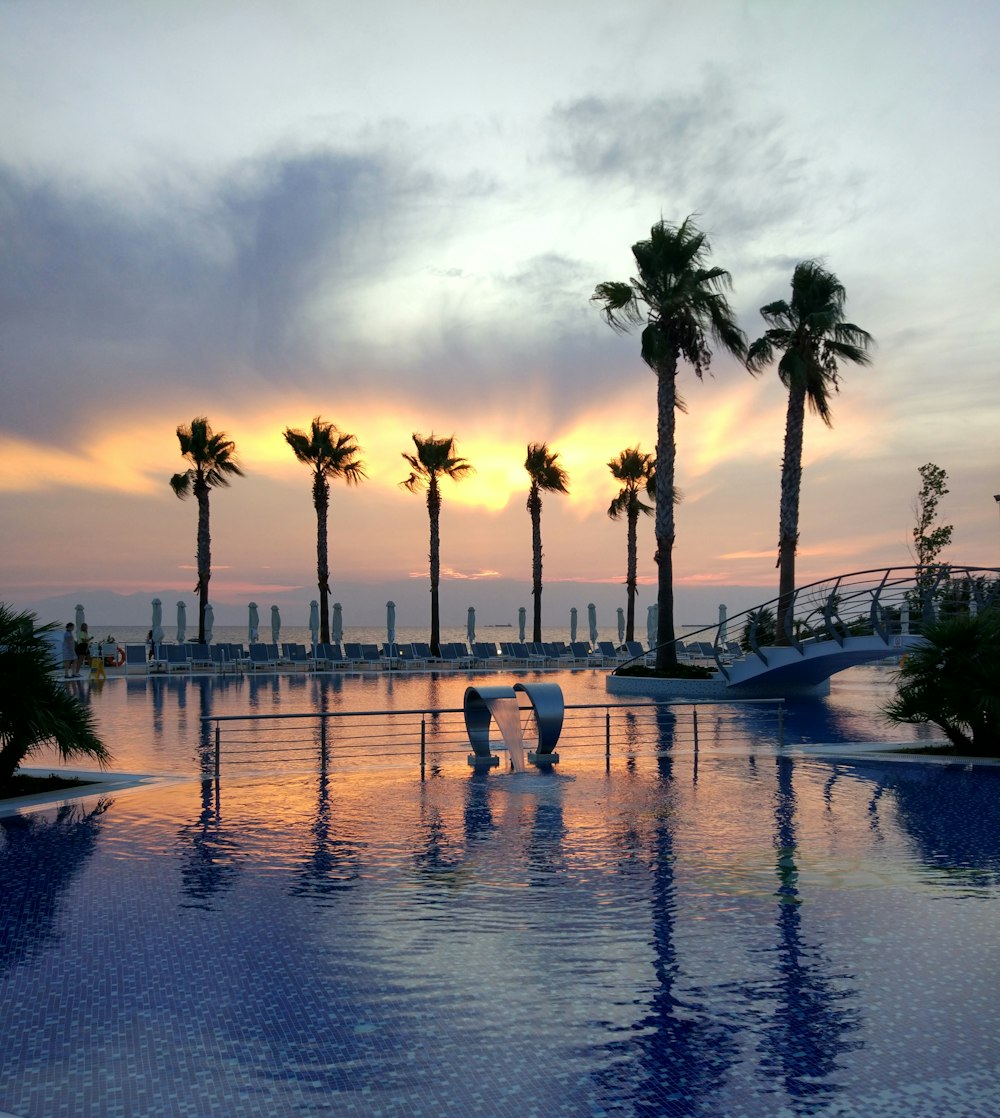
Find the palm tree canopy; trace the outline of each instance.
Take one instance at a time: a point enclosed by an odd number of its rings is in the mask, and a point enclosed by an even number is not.
[[[367,475],[364,464],[358,457],[362,448],[357,444],[355,436],[341,431],[333,424],[318,416],[313,419],[309,434],[297,429],[286,428],[283,434],[286,441],[299,461],[313,469],[316,475],[325,479],[332,477],[342,477],[347,484],[359,484]]]
[[[568,493],[568,473],[556,462],[559,456],[558,452],[551,452],[546,444],[528,444],[524,466],[530,477],[532,493],[539,491],[547,491]],[[529,494],[529,509],[531,499]]]
[[[214,433],[206,417],[197,417],[189,426],[179,425],[176,431],[182,454],[191,464],[187,471],[173,475],[169,482],[175,494],[180,498],[186,497],[199,483],[204,487],[228,486],[230,475],[245,476],[236,458],[235,443],[222,432]]]
[[[437,438],[432,434],[426,438],[415,432],[412,437],[417,454],[403,452],[402,456],[411,467],[411,472],[408,478],[399,484],[413,492],[426,485],[433,479],[443,475],[458,480],[474,470],[470,463],[455,454],[454,437]]]
[[[701,378],[711,359],[708,336],[740,358],[746,354],[746,339],[735,320],[725,294],[731,287],[731,276],[725,269],[704,267],[711,249],[706,234],[697,228],[689,215],[679,227],[660,221],[652,227],[649,239],[638,242],[631,247],[639,273],[628,282],[608,282],[597,285],[591,300],[603,305],[603,313],[611,328],[623,333],[645,321],[641,353],[644,361],[655,370],[683,356]]]
[[[654,507],[643,502],[639,496],[640,489],[644,489],[651,500],[655,501],[655,460],[653,455],[641,451],[638,446],[621,451],[618,456],[607,463],[609,469],[615,479],[624,483],[622,489],[612,501],[608,509],[608,516],[613,519],[617,519],[621,516],[627,514],[630,508],[647,515],[652,515]]]
[[[829,426],[833,423],[828,397],[839,388],[838,361],[847,361],[863,366],[871,365],[870,349],[875,340],[868,333],[854,324],[844,321],[845,289],[834,274],[816,260],[805,260],[796,265],[793,273],[791,303],[781,300],[763,306],[759,312],[771,328],[749,347],[746,361],[748,369],[755,375],[772,362],[776,351],[782,352],[777,372],[785,388],[804,388],[810,408]]]

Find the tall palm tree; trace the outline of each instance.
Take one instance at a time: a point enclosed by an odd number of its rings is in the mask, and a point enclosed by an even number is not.
[[[208,586],[211,574],[211,543],[209,518],[209,494],[213,487],[228,487],[231,476],[244,476],[237,460],[235,443],[223,433],[214,433],[206,417],[197,417],[189,426],[179,425],[176,431],[182,455],[190,464],[188,469],[171,477],[170,484],[176,496],[182,499],[193,493],[198,503],[198,520],[196,556],[198,579],[194,592],[199,595],[199,643],[205,643],[205,614],[208,601]]]
[[[541,622],[542,566],[541,519],[542,500],[540,495],[543,491],[567,493],[568,474],[557,462],[558,452],[550,452],[546,443],[538,444],[528,444],[524,466],[530,478],[530,486],[526,506],[531,518],[532,534],[533,642],[542,641]]]
[[[412,437],[416,450],[415,455],[403,451],[402,456],[411,468],[411,475],[400,484],[412,493],[426,487],[430,530],[429,564],[430,568],[431,615],[430,649],[433,655],[440,656],[440,617],[439,610],[440,542],[439,518],[442,500],[439,479],[446,476],[457,482],[473,470],[471,464],[455,454],[454,437],[437,438],[432,434],[427,438],[413,432]]]
[[[776,301],[761,308],[760,313],[770,328],[748,348],[747,366],[754,375],[771,363],[777,350],[781,352],[777,373],[788,393],[781,480],[778,559],[779,575],[779,597],[776,622],[776,644],[788,644],[791,636],[802,465],[801,461],[806,402],[828,427],[833,425],[829,398],[839,387],[838,360],[865,366],[872,362],[868,352],[874,341],[868,333],[852,323],[844,321],[845,290],[835,275],[813,259],[798,263],[793,273],[791,302]]]
[[[617,457],[608,462],[608,467],[615,479],[623,483],[621,489],[608,508],[608,516],[612,519],[618,519],[624,515],[627,522],[627,603],[625,640],[634,641],[635,603],[637,592],[637,525],[640,514],[651,515],[654,511],[653,506],[643,502],[640,495],[643,490],[655,501],[655,461],[652,455],[642,452],[637,446],[621,451]]]
[[[724,292],[731,287],[731,276],[725,269],[705,267],[711,245],[689,216],[679,227],[660,221],[651,228],[650,237],[631,246],[639,275],[626,282],[607,282],[597,285],[591,300],[599,304],[609,325],[619,333],[645,322],[641,337],[641,356],[657,376],[657,442],[655,454],[661,493],[674,493],[676,447],[675,436],[676,411],[685,409],[676,387],[679,360],[684,357],[700,380],[712,357],[706,334],[742,360],[746,353],[746,339],[736,323]],[[672,553],[675,538],[674,501],[662,499],[656,502],[655,529],[658,570],[658,627],[657,670],[665,671],[677,665],[673,616]]]
[[[354,435],[342,432],[333,424],[318,416],[313,419],[309,434],[297,429],[286,428],[282,434],[298,460],[309,467],[312,473],[312,490],[317,519],[317,568],[320,620],[320,639],[324,644],[330,641],[329,610],[328,510],[331,478],[342,478],[349,485],[356,485],[367,476],[364,465],[357,456],[362,452]]]

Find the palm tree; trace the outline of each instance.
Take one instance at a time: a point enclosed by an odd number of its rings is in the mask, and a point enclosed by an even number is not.
[[[674,493],[676,445],[675,440],[675,412],[685,408],[675,386],[679,360],[684,357],[700,380],[712,357],[706,334],[727,350],[743,359],[747,350],[745,338],[735,321],[724,292],[731,287],[731,276],[725,269],[705,267],[710,248],[706,234],[697,229],[689,215],[679,227],[660,221],[651,228],[650,237],[631,246],[639,274],[626,282],[606,282],[598,285],[591,300],[599,304],[610,327],[623,333],[644,322],[641,338],[641,356],[657,375],[657,442],[655,454],[661,493]],[[667,671],[677,665],[673,618],[672,553],[675,538],[674,501],[662,499],[656,502],[655,529],[658,570],[658,626],[657,671]]]
[[[567,493],[568,474],[557,462],[559,452],[551,453],[546,443],[528,445],[524,466],[530,478],[530,487],[526,505],[531,518],[532,534],[533,642],[541,642],[542,551],[540,519],[542,506],[541,491]]]
[[[25,757],[47,745],[55,745],[63,759],[81,755],[93,757],[103,768],[112,757],[97,735],[94,717],[90,710],[51,675],[57,665],[47,635],[55,625],[38,626],[34,613],[18,612],[5,603],[0,603],[0,795],[5,793],[15,772]]]
[[[426,487],[430,530],[429,563],[430,567],[431,618],[430,648],[434,656],[440,655],[439,582],[440,576],[440,542],[439,519],[442,500],[438,480],[446,476],[457,482],[473,470],[471,464],[455,454],[454,437],[437,439],[433,434],[426,438],[414,432],[411,436],[417,451],[414,455],[403,451],[402,455],[411,468],[410,476],[400,484],[412,493]]]
[[[228,487],[230,475],[244,476],[236,458],[236,444],[223,433],[214,433],[206,417],[197,417],[189,426],[179,425],[176,429],[182,455],[190,464],[188,469],[171,477],[170,484],[176,496],[183,499],[193,492],[198,504],[198,520],[196,556],[198,579],[194,592],[199,595],[199,643],[205,643],[205,613],[208,602],[208,586],[211,575],[211,542],[209,522],[209,494],[213,487]]]
[[[791,304],[782,300],[763,306],[759,312],[771,328],[748,348],[747,366],[754,375],[772,362],[776,351],[782,352],[777,372],[788,393],[781,480],[778,562],[779,572],[779,597],[776,622],[776,644],[789,644],[793,612],[805,404],[831,427],[830,395],[839,388],[838,360],[865,366],[872,363],[868,351],[874,340],[866,331],[844,320],[845,290],[835,275],[813,259],[798,263],[793,271]]]
[[[334,425],[317,416],[313,419],[309,435],[297,429],[286,428],[282,434],[298,460],[311,468],[313,500],[317,518],[317,569],[320,617],[320,639],[324,644],[330,641],[329,614],[329,594],[328,532],[327,528],[330,486],[330,479],[340,477],[349,485],[356,485],[367,476],[364,465],[357,457],[361,452],[354,435],[342,432]]]
[[[643,503],[640,494],[642,488],[655,502],[655,461],[652,455],[642,452],[638,446],[624,450],[607,464],[614,478],[624,484],[608,508],[608,516],[612,519],[618,519],[624,515],[627,521],[627,603],[625,640],[634,641],[635,602],[637,591],[637,525],[640,513],[650,516],[654,510],[653,506]]]

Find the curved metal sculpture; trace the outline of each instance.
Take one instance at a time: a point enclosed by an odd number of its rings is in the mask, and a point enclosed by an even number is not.
[[[528,761],[537,766],[550,766],[559,762],[559,756],[553,750],[560,737],[564,716],[564,700],[560,685],[549,683],[527,683],[517,682],[512,690],[523,692],[529,700],[537,732],[536,750],[528,752]]]
[[[560,757],[553,750],[560,736],[564,717],[564,702],[561,688],[555,684],[518,682],[514,685],[468,686],[465,693],[463,706],[466,728],[473,751],[468,757],[469,764],[479,769],[499,766],[499,757],[490,750],[490,726],[495,717],[498,704],[511,701],[516,705],[520,692],[528,698],[537,733],[536,748],[528,752],[527,758],[530,763],[540,767],[558,763]],[[497,724],[508,748],[514,744],[507,739],[499,720]]]

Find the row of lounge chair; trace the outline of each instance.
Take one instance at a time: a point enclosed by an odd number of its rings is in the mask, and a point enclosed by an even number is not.
[[[414,642],[377,645],[373,643],[318,643],[311,650],[301,643],[252,643],[247,647],[240,643],[196,644],[159,644],[149,656],[146,645],[126,644],[125,672],[159,672],[236,669],[250,671],[297,667],[307,670],[361,669],[478,668],[569,668],[580,667],[613,668],[627,662],[652,657],[653,653],[638,641],[616,646],[610,641],[599,641],[594,649],[586,642],[501,643],[475,642],[470,646],[462,642],[442,643],[438,657],[433,655],[427,642]],[[680,659],[713,659],[712,644],[677,642]],[[730,656],[740,656],[739,647],[731,642]]]

